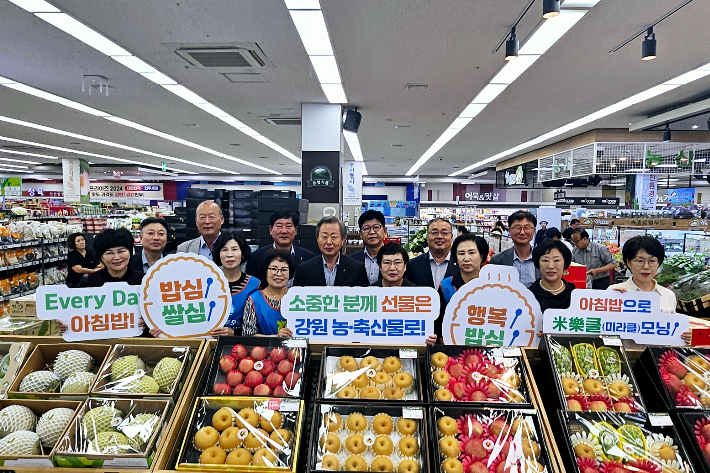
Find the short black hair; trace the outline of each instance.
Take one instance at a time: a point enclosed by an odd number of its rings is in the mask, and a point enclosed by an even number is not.
[[[533,223],[533,225],[537,226],[537,218],[530,211],[519,210],[508,216],[508,226],[512,226],[514,222],[516,222],[527,219]]]
[[[469,233],[469,231],[464,225],[460,225],[456,227],[459,234],[462,234]]]
[[[366,221],[372,220],[376,220],[380,222],[384,228],[386,224],[384,214],[380,211],[372,209],[369,209],[361,215],[358,219],[358,225],[361,230]]]
[[[575,228],[577,229],[573,229],[570,233],[570,239],[571,239],[573,235],[578,234],[580,235],[580,239],[589,238],[589,234],[588,233],[585,229],[581,228]]]
[[[581,220],[574,218],[570,220],[570,225],[575,224],[579,224]]]
[[[534,248],[532,252],[532,257],[535,268],[539,269],[540,265],[539,264],[540,258],[544,255],[548,254],[551,250],[556,249],[561,253],[564,261],[564,269],[569,268],[572,260],[572,255],[570,249],[560,240],[554,240],[548,238],[539,245]]]
[[[427,224],[427,231],[428,231],[431,225],[439,221],[443,222],[448,223],[452,230],[453,230],[453,226],[451,222],[451,221],[441,218],[432,218]]]
[[[295,271],[295,266],[293,258],[290,252],[273,248],[271,248],[265,253],[261,269],[264,276],[264,281],[262,281],[261,287],[264,288],[268,285],[266,280],[269,267],[272,261],[276,260],[284,262],[287,264],[289,271],[289,279],[293,278]]]
[[[381,266],[382,260],[385,255],[394,255],[398,254],[402,255],[405,266],[408,266],[409,258],[408,254],[401,245],[393,242],[391,242],[383,245],[380,249],[377,254],[377,262],[378,266]]]
[[[548,223],[549,222],[543,220],[539,222],[541,226],[543,224],[547,225]]]
[[[456,263],[458,264],[457,255],[457,249],[460,244],[467,241],[472,241],[474,242],[481,257],[481,266],[488,259],[489,249],[489,244],[484,238],[471,233],[465,233],[456,237],[452,244],[451,251],[451,255]]]
[[[272,227],[274,226],[277,220],[284,219],[291,219],[294,226],[299,226],[299,214],[291,210],[285,209],[281,209],[273,212],[269,218],[269,226]]]
[[[94,250],[100,260],[105,252],[113,248],[125,247],[131,253],[133,253],[134,243],[133,235],[125,227],[120,229],[106,229],[99,233],[94,239]]]
[[[626,265],[629,266],[630,261],[634,259],[640,250],[645,250],[650,255],[657,258],[659,262],[659,265],[662,264],[665,258],[665,251],[664,247],[656,238],[645,235],[633,237],[626,241],[622,250],[622,256]]]
[[[554,227],[551,227],[546,230],[544,235],[546,239],[557,238],[561,239],[562,235],[558,228]]]
[[[242,234],[238,232],[228,230],[226,231],[222,231],[213,244],[212,252],[213,262],[219,266],[222,266],[220,257],[220,253],[223,248],[229,241],[234,240],[236,241],[240,249],[242,256],[240,264],[246,263],[249,259],[251,254],[251,249]]]
[[[151,224],[159,224],[163,226],[168,233],[168,227],[167,223],[163,218],[153,217],[147,217],[141,221],[139,228],[141,232],[147,226]]]
[[[77,232],[69,235],[67,239],[67,247],[71,250],[75,250],[76,248],[76,244],[75,242],[78,237],[82,237],[85,241],[87,240],[86,236],[82,233],[81,232]]]

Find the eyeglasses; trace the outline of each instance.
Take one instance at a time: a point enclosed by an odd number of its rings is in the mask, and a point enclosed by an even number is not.
[[[447,237],[449,236],[453,233],[445,229],[441,231],[437,230],[432,230],[428,232],[429,235],[433,237],[439,237],[437,236]]]
[[[284,274],[284,275],[288,274],[289,270],[289,268],[288,268],[287,268],[267,267],[268,271],[273,275]]]
[[[393,266],[396,268],[400,268],[404,266],[404,261],[402,260],[396,260],[394,261],[382,261],[381,266],[387,268],[391,266]]]
[[[642,258],[635,258],[631,260],[633,264],[639,268],[643,268],[647,263],[651,267],[655,267],[659,265],[659,260],[656,258],[651,257],[653,258],[646,259]]]
[[[510,228],[511,231],[520,233],[521,232],[530,232],[535,230],[535,227],[531,225],[525,225],[523,226],[519,225],[515,225]]]
[[[572,242],[575,244],[581,241],[581,238],[577,238],[579,239],[572,239]]]
[[[375,225],[371,226],[365,226],[361,228],[361,232],[365,233],[369,233],[371,231],[378,232],[384,227],[381,225]]]
[[[208,215],[198,215],[197,217],[197,221],[202,222],[203,222],[207,220],[212,221],[217,221],[219,218],[219,216],[215,214],[212,214]]]

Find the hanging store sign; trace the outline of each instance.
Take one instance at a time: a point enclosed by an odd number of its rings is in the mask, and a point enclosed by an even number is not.
[[[74,202],[89,202],[90,184],[89,166],[88,162],[82,159],[70,158],[72,159],[62,159],[63,181],[63,188],[64,200],[69,203]]]
[[[511,186],[516,185],[520,185],[525,184],[525,176],[522,164],[521,166],[516,167],[514,171],[508,170],[505,171],[504,180],[505,178],[505,184]]]
[[[667,189],[667,204],[672,205],[689,206],[695,203],[696,188],[680,188],[678,189]]]
[[[342,168],[343,174],[342,178],[343,186],[343,205],[362,205],[362,162],[351,162]]]
[[[2,195],[8,197],[13,197],[22,195],[21,186],[22,180],[18,177],[11,177],[7,178],[0,178],[0,186],[2,190]]]
[[[656,210],[657,199],[658,193],[657,194],[658,175],[654,174],[642,174],[636,176],[636,196],[637,208],[641,210]]]
[[[557,200],[557,204],[570,205],[602,206],[618,206],[620,201],[619,197],[608,198],[610,197],[563,197]]]
[[[90,184],[91,198],[107,199],[122,198],[136,198],[154,200],[164,200],[163,183],[108,183],[94,182]]]

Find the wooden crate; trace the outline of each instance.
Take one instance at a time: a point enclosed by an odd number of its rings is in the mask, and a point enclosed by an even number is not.
[[[706,316],[710,315],[710,294],[698,298],[691,301],[686,301],[678,300],[677,305],[678,309],[684,313],[691,315],[695,315]],[[697,314],[702,312],[703,315]]]

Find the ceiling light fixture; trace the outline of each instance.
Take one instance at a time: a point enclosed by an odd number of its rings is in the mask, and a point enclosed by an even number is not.
[[[655,34],[653,31],[653,27],[650,27],[647,32],[647,34],[644,39],[642,43],[642,60],[647,61],[656,59],[656,44]]]
[[[700,127],[697,125],[692,125],[691,129],[692,128],[694,130]]]
[[[552,18],[560,14],[560,0],[543,0],[543,18],[546,19]]]
[[[41,154],[11,150],[0,148],[0,153],[13,154],[38,157],[48,159],[60,159],[58,158],[60,157]]]
[[[519,42],[516,36],[516,28],[515,26],[511,28],[510,37],[506,42],[506,47],[505,60],[510,61],[517,58],[519,49]]]
[[[663,133],[663,137],[662,140],[664,143],[672,141],[671,140],[671,130],[668,123],[666,126]]]
[[[3,174],[14,173],[32,173],[33,171],[26,170],[22,170],[5,167],[0,166],[0,172],[3,172]]]

